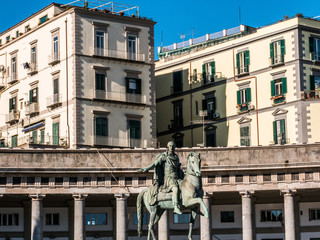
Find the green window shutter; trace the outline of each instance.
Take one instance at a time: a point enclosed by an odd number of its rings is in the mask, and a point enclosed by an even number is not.
[[[285,40],[283,39],[281,40],[280,41],[281,51],[281,55],[285,55],[286,54],[285,47]]]
[[[38,104],[38,88],[36,88],[36,101]]]
[[[278,143],[277,140],[277,124],[275,120],[273,123],[273,133],[274,143],[277,144]]]
[[[129,78],[126,78],[126,93],[130,93],[129,84]]]
[[[271,96],[275,96],[275,81],[273,81],[275,80],[271,81]]]
[[[13,99],[11,99],[13,98],[9,99],[9,110],[10,112],[13,108]]]
[[[315,83],[314,76],[312,75],[310,75],[310,90],[315,90]]]
[[[36,143],[37,141],[37,130],[36,130],[32,132],[33,143]]]
[[[280,132],[284,134],[285,134],[285,121],[286,120],[282,119],[280,121]]]
[[[136,92],[137,94],[141,94],[141,79],[136,79]]]
[[[239,74],[240,72],[240,57],[238,52],[236,55],[236,64],[238,72]]]
[[[41,137],[41,144],[44,144],[45,140],[45,132],[43,129],[40,133]]]
[[[249,50],[248,50],[246,51],[245,52],[245,64],[246,66],[250,65],[250,57]]]
[[[206,73],[205,64],[203,64],[202,67],[202,72],[205,73]]]
[[[32,92],[33,94],[32,90],[29,90],[29,102],[32,103]]]
[[[51,144],[55,145],[59,145],[59,122],[55,122],[57,123],[53,123],[52,128],[52,133],[53,143]]]
[[[247,97],[246,101],[247,99],[246,103],[251,102],[251,88],[247,88],[246,91],[246,99]]]
[[[202,66],[202,75],[204,83],[206,83],[206,79],[207,77],[205,65],[204,63]]]
[[[287,80],[286,82],[287,79],[286,78],[282,78],[282,93],[287,93]]]
[[[211,68],[212,76],[216,75],[215,74],[215,62],[213,62],[215,61],[211,62]]]
[[[241,104],[240,91],[237,91],[237,104]]]
[[[270,43],[270,57],[273,62],[274,54],[274,43]]]
[[[314,52],[314,38],[313,37],[309,37],[309,49],[310,53]]]

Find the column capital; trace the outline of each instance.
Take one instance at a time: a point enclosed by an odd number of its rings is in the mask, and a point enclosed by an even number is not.
[[[254,191],[252,190],[243,190],[245,191],[240,191],[239,194],[244,198],[250,198],[254,195]]]
[[[205,192],[207,191],[203,192],[203,199],[212,199],[213,197],[213,192]]]
[[[121,200],[126,199],[131,195],[128,193],[115,193],[114,195],[117,200]]]
[[[294,196],[296,194],[297,190],[295,189],[282,189],[281,192],[282,195],[285,196]]]
[[[74,199],[74,200],[78,201],[85,200],[85,198],[89,195],[85,193],[75,193],[73,194],[72,195]]]
[[[41,194],[37,193],[35,194],[29,194],[29,196],[32,200],[33,201],[38,201],[43,200],[43,198],[47,195],[45,194]]]

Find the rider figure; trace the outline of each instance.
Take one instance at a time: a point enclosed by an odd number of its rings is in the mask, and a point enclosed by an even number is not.
[[[178,214],[182,214],[178,203],[179,203],[178,196],[179,198],[179,182],[183,177],[184,173],[181,169],[181,163],[179,162],[179,158],[175,153],[175,148],[176,146],[173,140],[167,143],[167,151],[157,156],[155,162],[146,168],[139,169],[143,172],[146,172],[156,167],[155,176],[155,181],[157,185],[159,183],[160,191],[167,192],[172,192],[172,200],[174,207],[174,212]],[[162,182],[159,175],[165,176]]]

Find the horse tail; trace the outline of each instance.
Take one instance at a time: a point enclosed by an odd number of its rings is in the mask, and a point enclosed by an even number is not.
[[[137,204],[136,202],[137,210],[137,214],[138,226],[137,230],[138,234],[138,237],[141,237],[142,233],[142,229],[143,215],[143,207],[142,203],[143,201],[143,197],[147,190],[146,188],[145,190],[144,190],[140,193],[139,194],[137,198]]]

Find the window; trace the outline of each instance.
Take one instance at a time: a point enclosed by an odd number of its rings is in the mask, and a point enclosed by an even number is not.
[[[240,146],[250,146],[249,127],[250,126],[246,126],[244,127],[240,127]]]
[[[136,57],[137,51],[137,37],[135,36],[130,36],[129,34],[128,39],[128,59],[133,60],[137,60],[137,55]]]
[[[188,224],[190,220],[190,214],[183,214],[177,215],[179,214],[174,214],[174,224]]]
[[[33,130],[35,131],[32,131],[32,143],[37,143],[37,130]]]
[[[49,177],[41,177],[41,185],[49,185]]]
[[[241,90],[237,91],[237,107],[239,108],[240,112],[244,111],[248,111],[249,109],[249,102],[251,102],[251,88],[245,88],[243,89],[239,89]]]
[[[213,62],[215,61],[203,64],[203,74],[202,72],[203,76],[202,76],[203,78],[203,84],[208,84],[206,83],[214,82],[215,70],[215,62]]]
[[[45,219],[45,224],[48,225],[60,225],[60,214],[58,213],[47,213],[45,217],[46,221]]]
[[[77,185],[78,180],[77,177],[69,177],[69,185]]]
[[[275,65],[277,64],[284,63],[285,47],[285,40],[283,39],[281,40],[270,43],[270,55],[271,65]]]
[[[286,134],[285,123],[285,119],[281,119],[281,120],[274,121],[273,124],[274,144],[285,144],[286,142]]]
[[[147,213],[145,212],[143,212],[143,217],[142,215],[143,219],[143,225],[146,225],[147,223]],[[134,225],[137,225],[138,223],[137,213],[134,213]]]
[[[309,221],[318,220],[320,220],[320,209],[309,209]]]
[[[7,36],[6,39],[7,44],[10,40],[10,36]]]
[[[30,25],[26,25],[28,26],[25,26],[25,32],[27,32],[31,30]]]
[[[95,117],[94,119],[94,123],[95,129],[94,127],[95,132],[95,136],[108,136],[108,121],[107,117]]]
[[[12,148],[17,147],[18,143],[18,138],[17,137],[19,136],[15,135],[11,137],[11,146]]]
[[[212,119],[216,118],[214,114],[215,114],[215,98],[213,93],[210,93],[205,95],[205,99],[202,102],[202,110],[207,111],[207,117],[204,118],[213,120]]]
[[[173,72],[173,93],[180,92],[183,90],[183,84],[182,75],[182,71],[175,71],[177,72]]]
[[[14,55],[11,59],[11,81],[17,80],[17,57],[15,56]]]
[[[52,62],[60,60],[59,59],[59,38],[57,34],[53,36],[53,45],[52,52],[53,50]]]
[[[58,103],[59,101],[59,78],[55,77],[53,80],[53,103]]]
[[[309,49],[311,56],[311,60],[313,60],[320,61],[320,38],[313,37],[309,37]]]
[[[105,81],[106,75],[101,73],[96,73],[95,76],[95,84],[96,90],[106,90],[106,86]]]
[[[17,97],[12,97],[14,98],[10,98],[9,101],[9,112],[11,112],[13,110],[17,110]]]
[[[91,177],[83,177],[83,185],[91,185]]]
[[[0,214],[0,226],[19,226],[19,214],[15,213],[13,214]]]
[[[39,19],[39,24],[41,24],[47,21],[48,20],[48,16],[46,15],[42,17]]]
[[[55,145],[59,145],[59,122],[55,122],[57,123],[53,123],[52,128],[52,144]]]
[[[220,214],[221,219],[221,223],[228,223],[236,221],[234,219],[234,211],[221,211]]]
[[[139,120],[129,120],[129,138],[132,139],[141,139],[141,121]]]
[[[34,89],[29,90],[29,99],[30,103],[37,103],[38,101],[38,88],[34,88]]]
[[[136,94],[141,94],[141,79],[133,78],[126,78],[126,91],[127,93]]]
[[[174,116],[173,123],[173,127],[175,128],[179,128],[183,127],[183,112],[182,101],[178,101],[173,103],[173,112],[174,110],[173,115]]]
[[[55,177],[55,185],[63,185],[63,178],[61,177]]]
[[[21,185],[21,177],[13,177],[12,182],[13,185]]]
[[[6,185],[7,181],[7,178],[5,177],[0,177],[0,185]]]
[[[238,75],[244,74],[249,72],[250,59],[249,52],[249,51],[242,51],[244,52],[237,53],[236,58],[237,67]]]
[[[95,33],[95,55],[104,56],[104,51],[105,39],[104,41],[105,37],[105,32],[96,30]]]
[[[310,75],[310,92],[308,98],[319,98],[320,94],[320,76],[316,76]]]
[[[16,37],[19,37],[19,31],[16,31]]]
[[[36,46],[32,46],[31,49],[31,68],[33,67],[32,64],[35,65],[37,62],[37,53],[36,49],[37,50]]]
[[[260,222],[269,222],[282,221],[282,210],[261,210],[260,215]]]
[[[107,213],[87,213],[86,216],[86,225],[107,225]]]
[[[45,130],[43,129],[44,130],[40,130],[40,144],[44,144],[45,142]]]
[[[278,79],[271,81],[271,95],[274,102],[274,104],[280,103],[285,101],[285,93],[287,93],[287,83],[286,78],[282,78]]]

